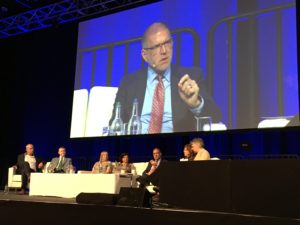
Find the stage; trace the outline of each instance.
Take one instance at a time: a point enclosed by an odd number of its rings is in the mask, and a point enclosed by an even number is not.
[[[103,205],[81,204],[76,203],[76,198],[43,197],[24,195],[19,195],[13,192],[7,193],[0,192],[0,204],[1,224],[6,225],[23,224],[21,225],[38,223],[44,225],[63,224],[83,225],[96,224],[141,224],[145,225],[150,224],[173,224],[184,225],[188,224],[221,225],[278,225],[285,225],[300,224],[300,219],[290,218],[284,218],[255,215],[239,214],[200,210],[193,210],[174,208],[169,208],[165,205],[158,206],[150,208],[133,207],[113,205]]]

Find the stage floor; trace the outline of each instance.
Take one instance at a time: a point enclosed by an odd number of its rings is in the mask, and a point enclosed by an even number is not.
[[[16,201],[35,202],[52,203],[71,204],[77,204],[75,198],[65,198],[55,197],[37,196],[29,196],[28,194],[24,195],[20,195],[13,191],[11,191],[8,193],[1,192],[0,195],[0,200],[9,201]]]
[[[66,198],[20,195],[14,192],[6,193],[0,192],[0,208],[1,224],[5,225],[16,224],[33,224],[39,221],[42,225],[65,224],[70,224],[74,225],[79,224],[85,225],[106,224],[130,224],[157,225],[162,224],[167,225],[172,224],[184,225],[188,224],[221,225],[288,225],[300,224],[300,219],[290,218],[269,217],[256,215],[250,215],[198,210],[192,210],[168,208],[164,205],[148,208],[135,207],[112,205],[77,204],[75,198]]]

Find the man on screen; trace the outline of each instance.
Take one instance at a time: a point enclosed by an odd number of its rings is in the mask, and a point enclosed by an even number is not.
[[[129,121],[132,111],[132,101],[137,98],[139,105],[139,110],[142,126],[142,133],[162,133],[192,131],[196,130],[196,123],[195,116],[211,116],[214,121],[219,121],[221,117],[220,111],[212,99],[205,91],[203,84],[203,76],[200,68],[185,68],[171,64],[173,52],[173,42],[169,28],[163,23],[157,22],[148,27],[143,36],[141,53],[143,58],[148,64],[148,68],[137,71],[132,74],[124,76],[118,90],[114,106],[113,115],[110,121],[110,125],[115,115],[117,102],[121,103],[121,117],[125,124]]]

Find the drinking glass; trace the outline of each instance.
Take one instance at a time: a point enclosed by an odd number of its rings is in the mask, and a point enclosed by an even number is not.
[[[128,123],[123,123],[123,135],[129,134],[127,132],[127,129]]]
[[[211,131],[211,125],[212,121],[211,117],[207,116],[199,117],[200,116],[195,116],[197,125],[197,131]]]
[[[75,166],[71,166],[70,171],[70,173],[75,174],[76,172],[76,167]]]
[[[54,171],[54,169],[53,164],[51,164],[46,168],[48,174],[49,173],[53,173]]]
[[[68,165],[67,169],[67,173],[72,174],[74,174],[76,170],[75,166],[71,165]]]

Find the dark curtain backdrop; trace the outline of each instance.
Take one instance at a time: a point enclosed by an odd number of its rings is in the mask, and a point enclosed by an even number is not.
[[[168,160],[177,160],[181,157],[184,144],[188,143],[193,137],[203,137],[206,147],[213,156],[227,157],[233,154],[236,158],[247,157],[254,155],[277,154],[281,155],[290,154],[300,154],[300,135],[299,128],[258,130],[236,130],[224,132],[202,133],[189,133],[166,135],[144,136],[136,137],[73,139],[69,138],[75,70],[77,39],[77,22],[71,23],[6,39],[0,41],[0,57],[1,103],[0,116],[1,120],[0,181],[1,188],[6,184],[8,167],[16,163],[17,154],[24,152],[26,143],[34,143],[37,156],[42,156],[46,161],[57,155],[58,146],[65,146],[69,156],[73,157],[77,169],[91,169],[92,163],[97,160],[100,150],[108,150],[113,161],[118,158],[119,154],[125,151],[130,153],[132,161],[144,161],[150,159],[153,147],[159,146]]]

